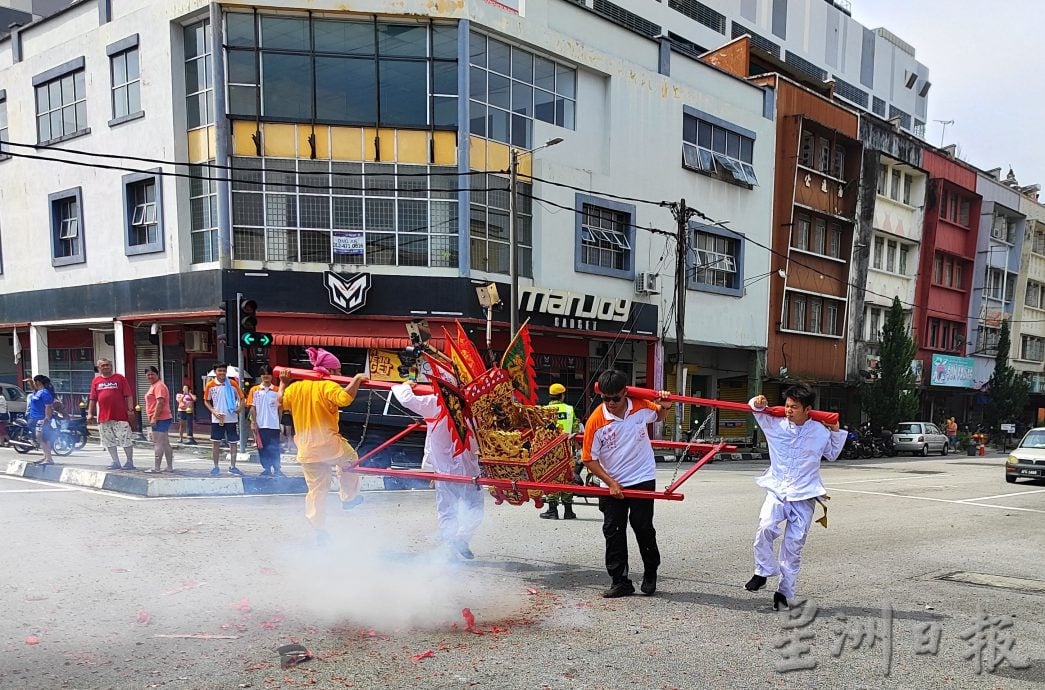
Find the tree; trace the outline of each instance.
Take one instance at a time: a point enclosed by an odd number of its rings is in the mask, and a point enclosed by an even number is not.
[[[1000,432],[1000,423],[1015,423],[1022,415],[1028,392],[1028,383],[1008,362],[1010,346],[1010,332],[1008,320],[1002,320],[997,346],[994,371],[986,386],[988,398],[984,411],[984,419],[992,436],[997,443],[1006,436]]]
[[[865,385],[862,398],[865,410],[873,426],[893,430],[900,422],[913,419],[917,414],[919,404],[915,388],[917,383],[911,366],[916,350],[916,346],[908,331],[902,307],[899,298],[895,297],[884,322],[881,335],[880,348],[879,377],[872,383]]]

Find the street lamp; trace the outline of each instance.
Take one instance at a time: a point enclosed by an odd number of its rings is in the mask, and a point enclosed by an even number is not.
[[[510,327],[509,340],[515,335],[519,326],[518,312],[519,300],[518,277],[517,206],[517,187],[519,158],[524,155],[529,155],[541,150],[561,143],[564,139],[559,136],[546,141],[543,145],[527,150],[520,150],[512,148],[510,152],[510,193],[509,216],[509,235],[510,315]]]

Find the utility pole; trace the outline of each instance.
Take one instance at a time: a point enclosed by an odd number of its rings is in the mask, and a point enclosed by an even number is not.
[[[677,354],[676,371],[676,394],[685,394],[684,362],[685,320],[688,274],[689,230],[689,220],[696,214],[696,210],[688,207],[684,198],[677,203],[671,203],[669,206],[677,225],[677,253],[675,277],[676,288],[675,305],[676,345]],[[675,419],[674,441],[682,441],[682,403],[677,403]]]
[[[509,214],[509,259],[510,293],[509,297],[510,307],[510,330],[508,338],[510,342],[519,328],[518,305],[518,286],[519,280],[517,224],[517,188],[519,157],[520,153],[516,148],[510,148],[510,179]]]
[[[237,336],[236,340],[237,366],[240,390],[244,397],[244,401],[241,403],[237,421],[239,433],[239,453],[246,453],[246,421],[245,398],[246,391],[244,365],[243,346],[241,340],[241,323],[243,316],[241,312],[241,307],[243,300],[243,293],[236,292],[236,330]]]

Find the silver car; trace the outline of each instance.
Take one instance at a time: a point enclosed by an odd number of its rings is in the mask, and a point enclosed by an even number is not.
[[[898,424],[892,436],[893,447],[897,453],[906,452],[915,453],[926,456],[932,453],[947,454],[949,443],[948,437],[934,424],[923,422],[904,422]]]
[[[12,418],[24,416],[26,411],[27,396],[21,388],[12,383],[0,382],[0,393],[7,401],[8,412],[11,414]]]

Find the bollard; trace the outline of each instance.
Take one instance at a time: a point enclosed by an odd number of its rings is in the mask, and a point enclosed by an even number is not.
[[[134,409],[136,417],[136,421],[138,426],[138,440],[144,441],[148,440],[144,434],[144,430],[142,416],[142,410],[141,406],[136,404]]]
[[[979,445],[978,448],[978,455],[981,456],[985,456],[985,446],[983,445]]]

